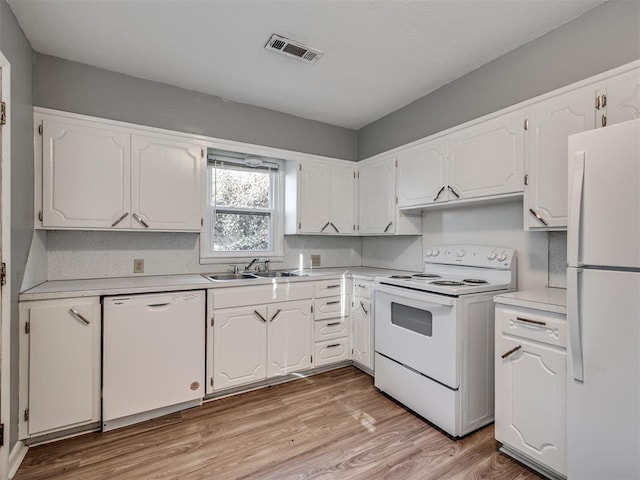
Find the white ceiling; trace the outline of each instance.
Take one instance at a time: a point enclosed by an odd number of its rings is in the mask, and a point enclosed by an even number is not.
[[[601,4],[604,0],[125,0],[7,0],[34,49],[39,52],[133,76],[165,83],[243,103],[255,105],[348,128],[357,129],[419,98]],[[315,64],[310,64],[263,49],[272,32],[279,34],[323,51],[325,55]]]

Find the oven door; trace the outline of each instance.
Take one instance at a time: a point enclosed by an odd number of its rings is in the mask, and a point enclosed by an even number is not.
[[[459,388],[458,368],[457,341],[456,300],[450,297],[398,287],[378,284],[374,294],[375,351],[428,377],[453,389]]]

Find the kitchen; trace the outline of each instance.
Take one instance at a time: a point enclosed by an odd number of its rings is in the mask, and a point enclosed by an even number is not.
[[[10,268],[12,296],[45,280],[131,277],[133,259],[144,258],[144,275],[207,273],[227,266],[200,265],[198,234],[45,230],[34,230],[38,209],[34,207],[32,135],[33,106],[81,114],[201,135],[213,132],[219,138],[332,157],[361,160],[424,137],[637,60],[637,5],[633,2],[608,2],[468,75],[466,81],[455,81],[407,109],[398,111],[357,131],[309,121],[210,97],[33,52],[19,30],[8,5],[2,4],[1,49],[12,61],[12,96],[16,96],[12,121],[12,243]],[[309,263],[311,253],[321,255],[321,267],[364,266],[422,272],[423,249],[430,245],[455,244],[505,245],[518,250],[518,290],[547,286],[565,287],[566,235],[561,232],[524,232],[522,199],[515,198],[501,202],[431,210],[422,216],[422,236],[284,236],[283,261],[271,264],[273,270],[300,268],[300,256]],[[13,408],[9,444],[17,440],[17,407]],[[17,334],[11,335],[11,356],[17,355]],[[596,33],[601,24],[611,25],[604,39]],[[524,58],[531,64],[528,71],[517,71]],[[10,320],[17,332],[17,302]],[[12,400],[16,402],[17,388],[10,388]],[[425,111],[435,108],[439,115],[425,115]],[[589,39],[583,39],[583,32],[595,32]],[[6,32],[12,32],[11,42],[5,40]],[[471,94],[476,90],[484,92],[481,96]]]

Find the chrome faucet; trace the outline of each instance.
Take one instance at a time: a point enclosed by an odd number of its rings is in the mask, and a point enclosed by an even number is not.
[[[239,273],[239,267],[236,265],[229,265],[232,267],[231,272],[235,274]]]
[[[244,271],[249,271],[250,268],[259,260],[258,258],[253,258],[249,264],[245,266]]]

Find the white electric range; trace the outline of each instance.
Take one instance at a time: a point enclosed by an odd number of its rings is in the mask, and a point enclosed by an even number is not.
[[[394,275],[376,278],[374,289],[375,359],[375,386],[439,427],[454,437],[462,436],[493,421],[494,415],[494,314],[493,295],[516,289],[516,254],[513,249],[498,247],[467,245],[451,245],[428,248],[425,253],[425,268],[423,273],[411,275]]]

